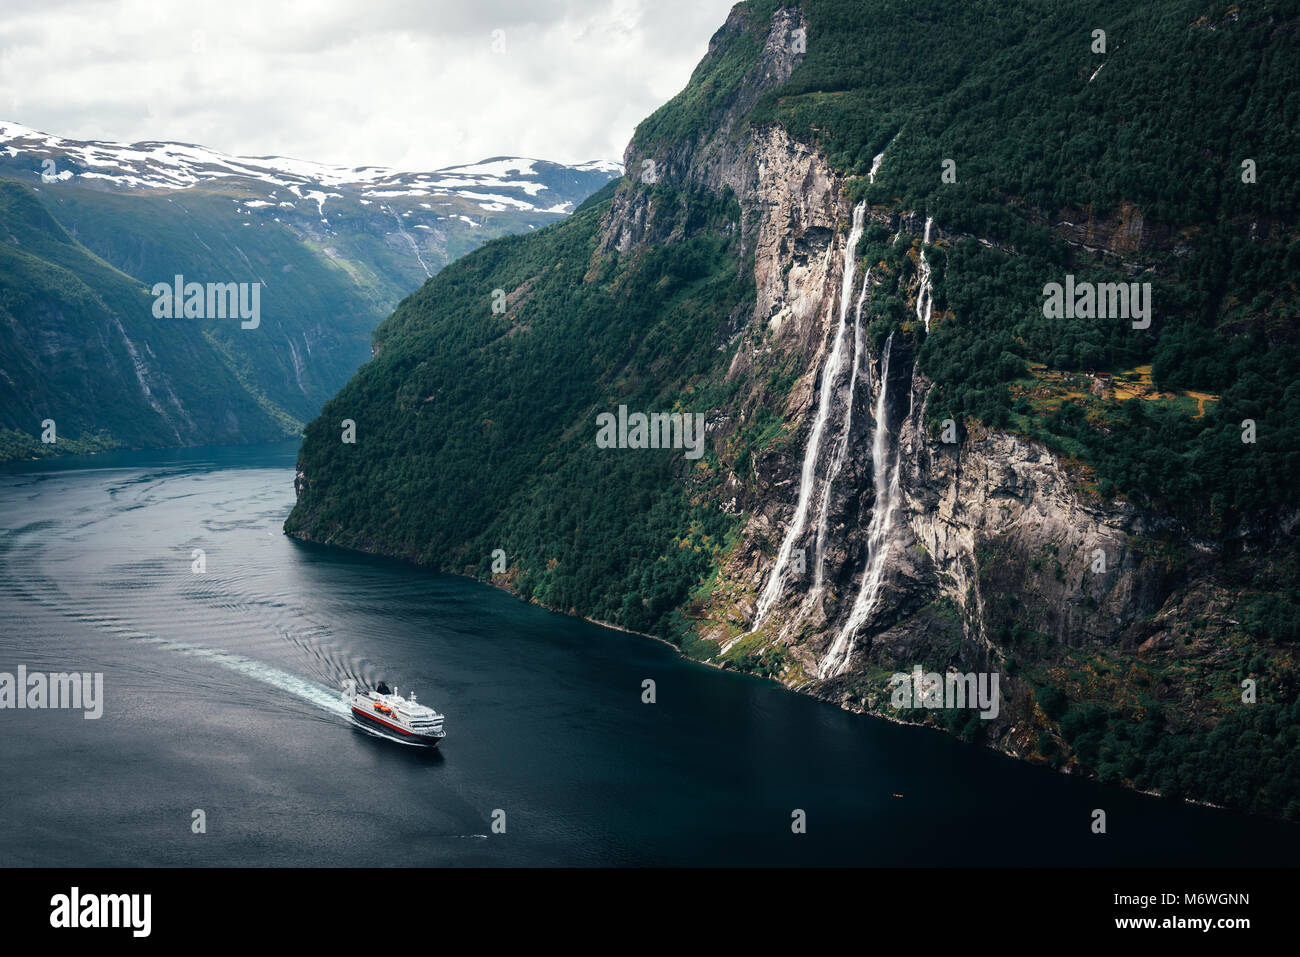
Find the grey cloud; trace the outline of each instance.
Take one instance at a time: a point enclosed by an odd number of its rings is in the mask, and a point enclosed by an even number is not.
[[[6,16],[0,23],[0,117],[66,136],[134,141],[166,139],[203,144],[238,154],[282,154],[350,165],[376,164],[431,168],[508,153],[564,161],[619,159],[636,123],[682,87],[731,7],[729,0],[456,0],[283,1],[251,0],[155,5],[138,0],[5,0]],[[492,30],[504,30],[506,53],[492,53]]]

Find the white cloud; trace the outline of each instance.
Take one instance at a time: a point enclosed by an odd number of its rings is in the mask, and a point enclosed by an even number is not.
[[[619,159],[636,123],[681,89],[730,9],[731,0],[437,0],[428,3],[409,0],[228,0],[175,4],[142,0],[7,0],[0,25],[0,117],[66,137],[122,141],[165,140],[197,143],[237,155],[279,154],[350,166],[379,165],[408,169],[434,169],[496,155],[519,155],[572,163],[593,159]]]

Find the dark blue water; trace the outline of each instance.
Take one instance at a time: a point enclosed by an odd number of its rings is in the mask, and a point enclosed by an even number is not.
[[[269,447],[124,454],[9,467],[0,473],[0,671],[103,672],[106,702],[102,719],[87,721],[76,711],[0,710],[0,865],[671,864],[1051,865],[1278,864],[1300,854],[1300,827],[1143,797],[1031,767],[931,732],[846,713],[767,682],[686,662],[661,643],[549,613],[482,584],[289,540],[280,529],[292,502],[294,444]],[[449,737],[432,753],[375,738],[352,726],[338,690],[350,678],[365,685],[382,679],[445,713]],[[1090,833],[1093,808],[1107,810],[1108,834]],[[807,834],[790,831],[795,808],[807,813]],[[657,704],[640,700],[646,677],[657,682]],[[195,808],[206,812],[207,833],[190,831]],[[195,548],[206,552],[206,572],[191,571]],[[491,832],[497,810],[504,812],[505,834]]]

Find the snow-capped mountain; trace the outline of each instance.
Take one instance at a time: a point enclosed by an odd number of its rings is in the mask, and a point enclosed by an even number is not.
[[[156,189],[171,190],[255,181],[270,187],[263,198],[249,198],[242,203],[248,209],[271,207],[288,208],[297,200],[315,204],[321,216],[328,200],[349,198],[372,202],[419,198],[429,210],[440,200],[461,199],[486,212],[513,211],[563,215],[603,183],[623,171],[620,163],[598,160],[571,166],[531,158],[493,157],[476,163],[429,171],[407,171],[375,166],[349,168],[279,156],[248,157],[234,156],[193,144],[150,141],[129,144],[68,139],[0,120],[0,172],[17,177],[37,177],[48,183],[75,181],[83,185],[126,190]]]
[[[387,293],[407,293],[447,263],[499,235],[536,229],[560,219],[623,170],[620,163],[598,160],[571,166],[532,158],[496,157],[434,171],[408,171],[376,166],[345,167],[279,156],[242,157],[191,144],[151,141],[128,144],[70,139],[0,120],[0,176],[28,184],[44,197],[53,215],[75,232],[108,225],[109,238],[140,225],[122,211],[180,204],[189,217],[200,216],[206,227],[251,229],[317,249],[333,261],[356,261],[361,269],[378,269],[396,280]],[[86,221],[86,208],[104,205],[108,196],[131,197],[133,204],[111,203],[113,220]],[[114,261],[101,247],[94,251]]]
[[[59,422],[61,450],[255,441],[295,433],[370,355],[370,333],[400,301],[450,262],[499,237],[556,223],[622,171],[618,163],[596,161],[573,166],[526,158],[498,157],[433,171],[337,166],[282,157],[237,157],[195,145],[161,142],[122,143],[71,140],[0,120],[0,355],[0,457],[49,453],[32,431],[48,416]],[[256,330],[221,321],[186,321],[155,317],[149,291],[180,276],[198,283],[244,283],[259,289],[260,316]]]

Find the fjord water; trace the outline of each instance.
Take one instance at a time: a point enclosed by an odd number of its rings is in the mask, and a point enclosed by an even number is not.
[[[1061,865],[1284,864],[1300,853],[1300,827],[1158,800],[1031,767],[928,731],[850,714],[761,680],[687,662],[662,643],[557,615],[475,582],[290,540],[280,530],[293,498],[294,443],[267,447],[119,454],[6,467],[0,474],[0,671],[103,672],[105,703],[98,721],[74,711],[0,710],[0,865],[612,865],[657,864]],[[448,736],[441,751],[425,751],[371,736],[351,724],[338,690],[349,677],[362,685],[384,680],[446,713]],[[1108,834],[1089,830],[1095,808],[1106,810]],[[807,812],[807,834],[790,831],[795,808]],[[656,681],[657,704],[641,703],[644,679]],[[196,808],[206,815],[206,834],[191,833]],[[192,571],[194,548],[205,553],[206,572]],[[492,833],[497,810],[505,812],[506,833]]]

